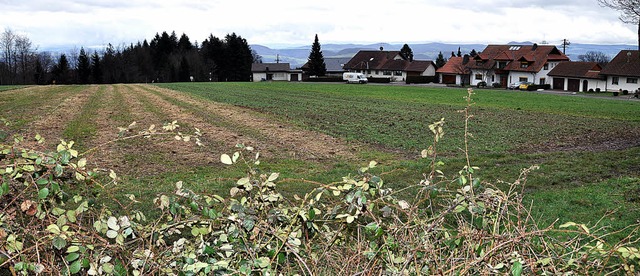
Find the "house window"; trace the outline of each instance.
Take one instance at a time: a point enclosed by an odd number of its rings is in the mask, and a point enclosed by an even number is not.
[[[475,74],[475,80],[482,80],[482,76],[483,78],[482,74]]]
[[[397,76],[402,76],[402,73],[404,72],[400,71],[394,71],[394,75]]]
[[[500,62],[497,62],[497,67],[498,69],[502,69],[506,67],[507,63],[508,62],[501,61],[503,62],[498,61]]]
[[[528,77],[519,77],[519,81],[522,82],[528,82]]]
[[[638,83],[638,79],[636,78],[627,78],[627,83],[636,84]]]
[[[369,74],[371,74],[371,70],[367,70],[367,74],[371,75]]]
[[[478,66],[482,66],[483,62],[484,61],[479,60],[477,61],[476,62],[477,67]]]
[[[612,84],[614,85],[618,85],[619,81],[619,77],[612,77]]]
[[[379,75],[379,71],[377,70],[375,70],[375,74],[378,75]]]
[[[523,68],[528,68],[529,64],[528,62],[521,62],[521,63],[520,67]]]
[[[547,63],[545,63],[543,69],[545,70],[549,70],[549,64]]]
[[[495,82],[495,75],[492,75],[491,78],[491,82]]]
[[[392,75],[392,72],[387,70],[385,70],[384,72],[383,70],[383,75],[388,75],[388,76]]]
[[[539,80],[539,84],[542,85],[544,85],[546,82],[546,78],[540,78]]]

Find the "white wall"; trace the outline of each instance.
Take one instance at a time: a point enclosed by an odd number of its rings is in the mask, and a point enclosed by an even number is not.
[[[640,88],[640,78],[634,78],[639,81],[637,82],[639,83],[627,83],[627,81],[628,77],[620,76],[618,78],[618,84],[613,84],[613,80],[614,76],[609,76],[607,77],[606,86],[606,91],[615,92],[620,90],[620,89],[624,90],[628,90],[632,94],[635,90]]]
[[[272,73],[273,75],[272,81],[291,81],[291,75],[293,74],[297,74],[298,76],[298,80],[302,80],[302,75],[303,74],[299,73],[275,72],[277,73]],[[263,72],[258,72],[260,73],[253,73],[253,82],[258,82],[262,81],[262,79],[266,80],[267,78],[267,74]]]

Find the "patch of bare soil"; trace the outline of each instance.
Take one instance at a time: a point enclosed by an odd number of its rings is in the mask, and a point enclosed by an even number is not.
[[[307,160],[337,158],[354,158],[354,147],[340,139],[316,132],[305,130],[289,124],[275,121],[249,109],[195,98],[180,92],[153,86],[144,86],[144,87],[193,106],[210,112],[213,116],[217,116],[240,127],[247,127],[260,133],[258,144],[253,141],[249,143],[269,155],[283,152],[289,156]],[[247,138],[238,139],[240,134],[234,134],[230,137],[238,141]],[[216,137],[230,130],[226,129],[221,133],[216,129]],[[234,141],[227,139],[222,139],[228,141]]]
[[[594,129],[585,133],[581,136],[559,137],[551,139],[540,145],[524,145],[515,152],[522,153],[560,152],[597,152],[619,150],[623,150],[640,146],[640,127],[636,124],[626,124],[622,121],[616,128],[605,131]]]
[[[80,93],[69,95],[64,95],[67,97],[56,99],[51,99],[38,107],[36,113],[31,113],[25,112],[24,116],[33,116],[33,123],[29,124],[27,128],[19,133],[25,137],[24,145],[30,148],[40,148],[43,146],[36,146],[36,142],[33,139],[37,133],[46,139],[45,145],[46,149],[51,149],[61,141],[59,141],[68,122],[70,121],[81,112],[82,108],[87,102],[91,95],[97,91],[98,86],[88,86],[85,90]]]

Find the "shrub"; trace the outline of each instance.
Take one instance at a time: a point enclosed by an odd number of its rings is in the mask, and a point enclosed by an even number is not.
[[[500,88],[502,87],[501,83],[495,82],[493,84],[492,82],[492,87],[495,88]]]
[[[628,95],[629,91],[628,90],[624,90],[622,91],[623,95]]]
[[[371,77],[369,79],[368,77],[368,82],[373,83],[389,83],[391,82],[391,78],[385,77],[387,78],[381,77],[383,78]]]
[[[587,91],[590,92],[594,92],[594,90],[595,89],[591,88]]]
[[[596,88],[595,91],[596,92],[601,92],[601,89],[600,88]]]

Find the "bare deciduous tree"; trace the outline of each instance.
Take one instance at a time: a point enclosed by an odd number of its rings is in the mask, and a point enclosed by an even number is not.
[[[619,19],[623,22],[628,24],[632,24],[638,27],[638,50],[640,50],[640,0],[598,0],[598,2],[601,6],[610,8],[621,12]]]
[[[587,51],[585,54],[577,56],[580,61],[589,62],[596,62],[600,64],[601,65],[605,65],[610,62],[610,57],[604,53],[599,51]]]
[[[0,67],[0,84],[14,84],[14,75],[13,73],[15,69],[14,61],[15,55],[15,46],[16,34],[12,30],[7,28],[0,36],[0,50],[2,54],[0,61],[0,65],[5,65]]]

